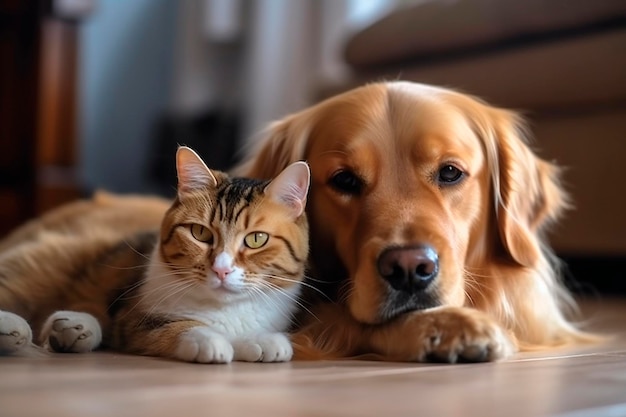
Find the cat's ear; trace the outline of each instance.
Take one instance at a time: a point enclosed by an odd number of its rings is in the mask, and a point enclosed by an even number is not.
[[[274,179],[265,187],[265,193],[276,201],[287,206],[291,211],[294,218],[299,217],[304,211],[308,191],[310,183],[310,170],[308,166],[305,162],[300,161],[292,164],[286,168]]]
[[[179,147],[176,156],[176,161],[178,180],[178,194],[192,191],[205,189],[208,187],[217,187],[217,180],[211,171],[197,154],[191,149],[187,147]]]

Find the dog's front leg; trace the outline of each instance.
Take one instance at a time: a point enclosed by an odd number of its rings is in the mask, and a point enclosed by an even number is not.
[[[454,363],[459,361],[470,362],[492,361],[507,358],[515,352],[515,344],[504,329],[486,314],[474,309],[454,307],[442,307],[429,310],[410,313],[402,316],[391,322],[379,325],[371,329],[370,338],[371,348],[383,356],[386,360],[409,361],[440,361]]]

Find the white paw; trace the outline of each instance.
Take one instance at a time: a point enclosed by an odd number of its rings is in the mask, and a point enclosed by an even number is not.
[[[41,334],[42,345],[49,350],[64,353],[80,353],[92,351],[98,347],[102,340],[102,330],[96,318],[87,313],[67,311],[57,311],[48,318],[43,327]]]
[[[232,361],[234,353],[232,344],[223,336],[205,327],[193,327],[180,336],[178,348],[176,350],[175,357],[188,362],[211,363],[228,363]]]
[[[21,317],[13,313],[4,311],[0,311],[0,355],[9,355],[14,354],[32,345],[32,330],[26,321]]]
[[[256,362],[283,362],[291,360],[293,353],[292,346],[287,336],[282,333],[262,333],[250,337],[239,339],[233,343],[235,350],[235,359],[239,361]]]

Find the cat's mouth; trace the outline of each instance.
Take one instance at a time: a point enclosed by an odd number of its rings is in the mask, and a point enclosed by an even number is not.
[[[238,294],[242,292],[242,287],[240,284],[231,282],[226,279],[222,280],[217,277],[210,277],[208,282],[211,290],[223,293]]]

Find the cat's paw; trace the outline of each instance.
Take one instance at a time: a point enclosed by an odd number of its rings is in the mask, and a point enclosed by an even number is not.
[[[293,353],[291,342],[285,334],[281,333],[262,333],[249,337],[240,339],[234,342],[235,352],[235,360],[251,362],[285,362],[291,360]]]
[[[13,313],[4,311],[0,311],[0,355],[12,355],[17,353],[32,345],[32,330],[26,321],[21,317]]]
[[[193,327],[181,335],[179,339],[179,344],[175,352],[175,357],[188,362],[209,363],[229,363],[233,360],[234,352],[233,347],[229,341],[223,336],[205,327]]]
[[[100,325],[95,317],[88,313],[68,311],[57,311],[48,318],[43,327],[41,334],[42,345],[46,348],[52,351],[64,353],[80,353],[92,351],[98,347],[102,340],[102,331]]]

